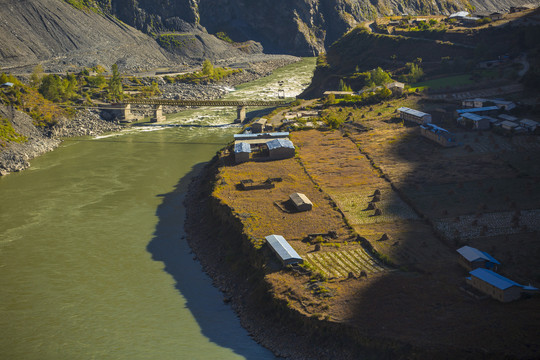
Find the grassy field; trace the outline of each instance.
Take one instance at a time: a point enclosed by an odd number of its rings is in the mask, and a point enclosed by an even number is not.
[[[440,78],[411,84],[411,89],[418,89],[422,90],[426,88],[435,89],[440,89],[448,87],[454,87],[468,85],[475,83],[471,78],[471,74],[460,74],[462,75],[457,75]]]

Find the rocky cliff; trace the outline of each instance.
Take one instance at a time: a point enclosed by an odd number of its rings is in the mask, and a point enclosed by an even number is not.
[[[3,70],[26,65],[31,66],[40,61],[51,60],[50,64],[44,63],[46,69],[61,71],[71,67],[102,65],[108,66],[117,62],[122,69],[137,70],[154,67],[170,62],[166,52],[150,37],[112,17],[87,10],[80,10],[61,0],[3,0],[0,15],[0,60]],[[55,69],[52,63],[64,65],[62,69]]]
[[[369,20],[381,15],[418,14],[449,14],[458,10],[475,9],[485,11],[506,10],[511,6],[522,4],[530,0],[413,0],[409,1],[397,0],[211,0],[178,0],[174,1],[162,0],[101,0],[109,3],[110,11],[123,21],[147,33],[169,31],[187,31],[205,28],[211,33],[225,32],[235,41],[255,40],[262,43],[266,51],[286,53],[304,56],[316,55],[322,52],[354,25],[361,21]]]

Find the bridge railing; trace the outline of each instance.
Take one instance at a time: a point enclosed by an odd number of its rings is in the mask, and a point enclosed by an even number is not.
[[[181,106],[238,106],[236,107],[245,106],[277,106],[289,104],[289,102],[284,100],[276,101],[248,100],[244,101],[222,100],[181,100],[159,99],[134,99],[125,101],[121,104],[128,105],[126,104],[139,105],[158,105]]]

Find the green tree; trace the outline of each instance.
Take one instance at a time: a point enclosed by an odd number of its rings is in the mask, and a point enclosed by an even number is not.
[[[40,63],[33,68],[33,69],[32,73],[30,77],[30,83],[32,87],[37,88],[40,86],[41,80],[43,76],[43,72],[44,70]]]
[[[214,68],[210,60],[209,59],[205,59],[202,66],[202,74],[209,77],[213,76],[214,72]]]
[[[339,86],[339,91],[348,91],[348,92],[352,91],[351,87],[347,85],[345,81],[342,79],[340,79]]]
[[[120,101],[123,99],[123,94],[122,81],[119,73],[117,64],[113,64],[112,67],[112,76],[110,80],[109,85],[108,94],[110,99],[115,102]]]
[[[375,85],[380,86],[386,83],[387,83],[391,82],[391,78],[390,75],[379,67],[377,67],[377,68],[370,71],[371,79],[371,80]]]
[[[42,78],[42,80],[38,90],[45,98],[49,100],[54,102],[56,101],[60,101],[64,95],[64,89],[62,79],[57,75],[51,74]]]

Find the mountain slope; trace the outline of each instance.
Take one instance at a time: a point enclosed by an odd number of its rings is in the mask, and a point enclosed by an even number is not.
[[[108,66],[116,62],[124,69],[135,69],[153,67],[170,62],[165,52],[153,39],[109,16],[103,16],[90,11],[81,11],[60,0],[4,0],[0,14],[0,34],[2,41],[0,48],[0,56],[3,68],[34,64],[41,60],[53,58],[67,65],[80,66],[83,61],[85,66],[101,64]]]

